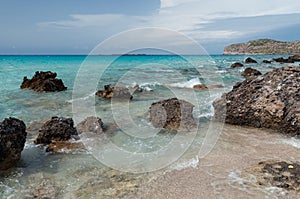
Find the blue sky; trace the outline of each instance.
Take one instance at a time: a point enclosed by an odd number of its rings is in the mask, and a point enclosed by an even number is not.
[[[195,40],[205,47],[208,52],[212,54],[222,53],[224,46],[232,43],[241,42],[261,38],[269,38],[287,41],[299,40],[300,26],[300,1],[290,0],[254,0],[248,1],[226,0],[110,0],[53,0],[49,1],[43,0],[1,0],[0,13],[0,54],[87,54],[98,44],[111,36],[130,29],[148,27],[157,27],[177,31]],[[111,45],[111,52],[118,53],[118,45]],[[164,37],[158,38],[157,42],[165,41]]]

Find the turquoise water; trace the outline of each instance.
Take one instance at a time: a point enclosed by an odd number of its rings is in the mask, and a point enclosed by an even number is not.
[[[174,134],[154,134],[149,123],[149,108],[153,102],[174,97],[186,100],[195,105],[193,116],[198,120],[209,119],[213,114],[212,102],[224,92],[231,90],[232,86],[243,79],[240,75],[246,67],[253,67],[264,73],[282,65],[277,63],[267,64],[261,63],[265,59],[270,59],[281,55],[260,55],[250,56],[260,63],[258,64],[247,64],[244,68],[231,69],[230,65],[235,62],[241,62],[248,56],[231,56],[216,55],[212,56],[124,56],[120,57],[112,56],[0,56],[0,92],[0,120],[9,117],[16,117],[25,121],[26,125],[30,126],[33,120],[44,121],[54,116],[73,117],[76,123],[92,113],[102,118],[103,122],[108,125],[115,123],[120,127],[112,130],[110,140],[116,146],[132,153],[148,154],[163,149],[175,138]],[[0,179],[0,198],[19,198],[23,194],[31,195],[37,185],[43,183],[45,179],[58,198],[80,198],[81,195],[90,194],[95,191],[83,186],[89,182],[96,182],[107,179],[113,178],[114,174],[100,163],[95,155],[95,151],[105,151],[112,157],[104,163],[118,164],[115,168],[130,166],[136,168],[149,167],[159,165],[163,168],[164,157],[159,156],[151,161],[141,162],[137,159],[131,159],[121,155],[117,156],[109,144],[102,142],[89,143],[89,139],[85,138],[89,146],[97,146],[90,150],[66,154],[56,155],[45,153],[45,148],[33,145],[33,141],[37,134],[37,129],[29,132],[26,144],[20,163],[12,172],[5,177]],[[31,78],[36,71],[50,71],[57,73],[67,87],[66,91],[55,93],[38,93],[28,90],[21,90],[20,86],[24,76]],[[134,97],[130,103],[124,102],[112,102],[95,97],[94,92],[107,84],[130,88]],[[175,140],[174,151],[178,150],[178,155],[173,157],[179,159],[181,152],[194,141],[195,145],[188,150],[198,151],[209,126],[209,122],[205,124],[201,123],[198,131],[182,136]],[[125,185],[113,184],[116,182],[107,182],[100,195],[93,198],[112,198],[106,191],[117,189]],[[220,84],[225,87],[208,91],[194,91],[192,86],[199,83],[210,85]],[[138,85],[146,91],[143,92],[134,92],[133,86]],[[78,105],[77,101],[88,102]],[[121,160],[126,165],[122,165],[117,160]],[[196,157],[188,155],[187,159]]]

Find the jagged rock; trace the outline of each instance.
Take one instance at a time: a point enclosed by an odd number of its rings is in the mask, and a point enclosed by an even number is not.
[[[23,150],[26,140],[27,133],[26,132],[26,126],[23,121],[19,120],[15,118],[7,118],[0,122],[0,171],[5,170],[15,165],[18,160],[20,159],[22,150]]]
[[[257,63],[257,61],[249,57],[245,59],[245,63]]]
[[[112,85],[105,85],[104,88],[104,90],[100,90],[96,92],[96,95],[100,97],[107,98],[105,99],[110,99],[112,98],[117,99],[132,100],[133,97],[132,96],[128,88],[112,87],[110,86]]]
[[[43,91],[49,92],[62,91],[67,89],[67,87],[65,87],[61,79],[56,79],[57,74],[49,71],[47,72],[39,72],[37,71],[33,77],[32,79],[29,79],[25,76],[21,85],[21,89],[30,89],[39,92],[45,92]]]
[[[263,63],[269,64],[273,62],[268,60],[263,60]]]
[[[215,109],[215,118],[221,121],[225,118],[225,122],[230,124],[243,125],[257,127],[271,128],[280,132],[293,135],[300,135],[300,67],[285,67],[280,69],[276,69],[262,76],[257,77],[253,79],[248,79],[234,86],[231,92],[223,94],[221,98],[213,102],[213,105]]]
[[[199,90],[208,90],[208,87],[206,85],[202,84],[197,84],[193,86],[194,89]]]
[[[85,120],[79,123],[76,127],[77,130],[79,134],[86,132],[91,132],[96,133],[98,134],[103,133],[104,129],[103,123],[101,119],[97,117],[92,116],[85,119]]]
[[[161,128],[177,130],[188,130],[197,127],[192,114],[194,105],[190,103],[183,100],[180,100],[176,98],[172,98],[166,100],[160,101],[152,104],[150,108],[150,120],[152,124],[155,128]]]
[[[276,62],[283,63],[295,63],[293,62],[295,61],[290,58],[284,59],[286,58],[281,57],[279,58],[274,58],[272,59]]]
[[[247,79],[248,78],[256,77],[257,76],[262,75],[261,72],[255,69],[251,68],[246,68],[242,74],[241,75]]]
[[[237,62],[233,63],[230,67],[233,68],[239,68],[244,66],[242,63]]]
[[[78,134],[76,128],[74,127],[74,123],[72,118],[66,118],[52,117],[52,119],[48,121],[43,125],[39,131],[39,134],[35,141],[35,144],[49,144],[53,141],[65,141],[69,140],[73,136],[79,135]]]

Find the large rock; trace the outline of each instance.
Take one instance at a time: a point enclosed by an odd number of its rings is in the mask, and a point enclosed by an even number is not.
[[[290,57],[286,59],[282,57],[278,58],[274,58],[272,59],[276,62],[283,63],[294,63],[294,60],[291,58]]]
[[[101,119],[97,117],[92,116],[85,119],[85,120],[79,123],[76,127],[77,130],[79,134],[86,132],[91,132],[96,133],[98,134],[103,133],[104,129],[103,123]]]
[[[245,59],[245,63],[257,63],[257,61],[249,57]]]
[[[295,55],[291,56],[287,59],[290,59],[294,61],[295,62],[300,62],[300,55]]]
[[[241,75],[247,79],[250,78],[258,77],[256,76],[262,75],[261,72],[255,69],[251,68],[246,68]]]
[[[190,103],[183,100],[180,100],[176,98],[172,98],[172,99],[165,100],[157,102],[152,104],[150,108],[150,120],[152,124],[155,128],[161,128],[177,130],[189,130],[197,126],[195,122],[192,114],[194,105]]]
[[[65,118],[53,117],[52,119],[48,121],[43,125],[39,131],[39,134],[35,141],[35,144],[49,144],[53,141],[66,141],[70,139],[74,136],[78,135],[76,128],[74,127],[74,123],[72,118]]]
[[[215,109],[215,118],[221,121],[225,118],[225,122],[231,124],[270,128],[287,134],[300,135],[300,67],[285,67],[280,69],[276,69],[262,76],[252,79],[248,79],[234,86],[232,91],[222,95],[221,99],[214,101],[213,105]]]
[[[33,77],[32,79],[29,79],[25,76],[21,85],[21,89],[30,89],[39,92],[51,92],[62,91],[67,89],[67,87],[65,87],[62,80],[60,79],[56,79],[57,74],[49,71],[47,72],[39,72],[37,71]]]
[[[111,87],[111,85],[105,85],[104,88],[104,90],[100,90],[96,92],[96,95],[100,97],[102,97],[108,99],[114,98],[115,99],[132,100],[133,97],[132,96],[128,88],[115,87]]]
[[[26,126],[23,121],[13,118],[7,118],[3,120],[5,121],[0,122],[0,171],[3,170],[7,169],[15,165],[18,160],[20,159],[22,150],[23,150],[26,140],[27,133],[26,132]]]
[[[242,63],[237,62],[233,63],[230,67],[233,68],[239,68],[244,66]]]

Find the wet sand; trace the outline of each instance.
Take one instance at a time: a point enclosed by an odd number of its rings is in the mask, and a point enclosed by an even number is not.
[[[214,149],[206,156],[200,159],[199,165],[195,168],[188,168],[180,170],[169,171],[155,179],[149,182],[145,182],[139,187],[138,191],[127,196],[126,198],[161,199],[170,198],[175,199],[224,198],[300,198],[300,194],[292,191],[288,191],[274,187],[264,187],[257,184],[254,176],[250,174],[246,178],[243,172],[246,169],[255,166],[261,161],[270,160],[275,160],[300,161],[300,141],[290,137],[267,130],[255,129],[229,125],[225,125],[222,133]]]

